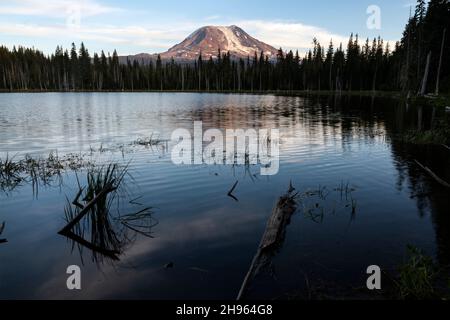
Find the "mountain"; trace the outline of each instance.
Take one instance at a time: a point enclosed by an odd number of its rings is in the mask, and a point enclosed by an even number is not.
[[[262,52],[271,59],[276,57],[278,50],[271,46],[254,38],[237,26],[206,26],[197,30],[188,37],[182,42],[169,49],[169,50],[160,54],[162,60],[168,60],[173,59],[179,62],[188,62],[196,60],[201,53],[204,60],[211,58],[217,58],[219,47],[223,54],[229,52],[233,58],[242,58],[253,57],[255,53],[259,56]],[[131,61],[138,60],[139,62],[144,61],[155,60],[158,54],[144,54],[146,53],[133,56],[123,57],[121,59],[124,63],[128,59]]]

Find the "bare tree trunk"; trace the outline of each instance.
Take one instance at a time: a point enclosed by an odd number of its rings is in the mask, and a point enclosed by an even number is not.
[[[445,41],[446,31],[444,28],[442,41],[441,48],[440,57],[438,70],[436,84],[435,95],[439,95],[440,76],[441,71],[443,54]]]
[[[422,131],[423,125],[422,127],[423,117],[423,110],[421,105],[418,109],[418,122],[417,127],[419,132]]]
[[[376,65],[374,74],[372,84],[372,91],[375,92],[376,90],[376,84],[377,78],[378,66]]]
[[[426,94],[428,78],[429,73],[429,69],[431,57],[431,50],[428,54],[427,59],[426,66],[422,83],[421,89],[419,93],[420,96],[424,96]]]
[[[406,80],[405,87],[408,91],[408,95],[409,94],[410,86],[409,76],[410,62],[410,28],[408,28],[407,54],[406,59],[407,59],[406,64],[406,74],[405,78]],[[410,20],[411,18],[411,11],[410,13]]]
[[[330,65],[329,76],[329,90],[331,91],[333,90],[332,75],[333,62],[332,61]]]

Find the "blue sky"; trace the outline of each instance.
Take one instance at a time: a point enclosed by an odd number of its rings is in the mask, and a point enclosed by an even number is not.
[[[303,52],[310,47],[313,37],[317,37],[321,43],[326,44],[332,39],[335,43],[346,42],[351,32],[357,33],[363,38],[380,36],[391,42],[399,39],[409,15],[410,6],[415,4],[413,0],[326,0],[316,1],[286,0],[278,2],[271,0],[227,0],[217,1],[160,0],[156,1],[92,0],[0,0],[0,44],[11,46],[16,45],[33,46],[47,53],[53,52],[57,45],[63,45],[66,49],[73,42],[78,43],[83,41],[91,52],[98,52],[103,49],[107,52],[117,49],[121,55],[145,52],[151,53],[164,51],[182,40],[196,29],[205,25],[227,25],[236,24],[258,39],[275,46],[287,49],[298,49]],[[379,6],[381,19],[380,29],[369,29],[366,24],[369,17],[367,10],[370,5]]]

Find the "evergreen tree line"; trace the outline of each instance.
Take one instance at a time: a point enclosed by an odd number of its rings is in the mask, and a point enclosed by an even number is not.
[[[232,58],[229,53],[222,54],[219,50],[217,59],[203,59],[202,55],[193,63],[189,64],[172,61],[162,61],[160,57],[150,62],[129,61],[121,63],[116,51],[107,55],[103,52],[91,56],[83,42],[78,50],[73,43],[70,51],[58,46],[54,54],[47,56],[37,49],[18,47],[11,50],[5,47],[0,47],[0,90],[56,90],[60,91],[81,90],[105,91],[110,90],[180,90],[225,91],[312,90],[334,90],[338,91],[365,90],[394,90],[420,94],[429,93],[450,92],[450,0],[444,0],[419,0],[414,12],[412,12],[402,38],[392,50],[381,38],[371,40],[361,41],[357,35],[351,35],[346,47],[341,43],[337,48],[331,41],[327,46],[323,46],[314,38],[311,49],[303,58],[296,52],[279,50],[276,60],[271,60],[262,54],[237,60]]]

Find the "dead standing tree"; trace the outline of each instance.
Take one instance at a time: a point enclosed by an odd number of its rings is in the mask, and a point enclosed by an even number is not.
[[[425,95],[427,91],[427,87],[429,71],[431,59],[431,50],[428,54],[426,61],[426,65],[424,75],[422,82],[420,91],[419,92],[419,96],[423,96]]]
[[[436,85],[435,94],[436,96],[439,95],[440,77],[442,65],[443,56],[444,50],[446,33],[447,29],[444,29],[443,33],[443,37],[442,39],[440,56],[438,69],[437,74]]]

